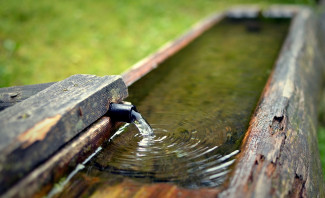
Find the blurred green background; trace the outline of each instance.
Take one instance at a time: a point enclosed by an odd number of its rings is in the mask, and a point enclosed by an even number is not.
[[[212,13],[235,4],[257,3],[263,6],[275,3],[292,3],[313,4],[312,0],[273,0],[265,1],[257,0],[253,1],[241,0],[203,0],[197,1],[179,0],[166,0],[162,1],[152,0],[139,0],[135,1],[127,0],[99,0],[95,1],[87,0],[76,0],[72,1],[58,0],[54,1],[46,0],[41,1],[25,0],[0,0],[0,87],[50,82],[61,80],[73,74],[81,73],[101,75],[119,74],[143,58],[156,50],[166,42],[175,38],[183,33],[196,22]]]

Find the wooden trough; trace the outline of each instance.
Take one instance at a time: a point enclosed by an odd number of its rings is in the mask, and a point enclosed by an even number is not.
[[[110,190],[115,192],[118,197],[122,191],[125,196],[142,197],[281,197],[325,197],[324,185],[317,143],[317,105],[323,81],[325,61],[322,55],[325,51],[325,40],[321,35],[325,35],[325,14],[314,14],[308,7],[272,7],[261,14],[269,15],[293,17],[290,29],[277,61],[273,72],[269,78],[244,138],[240,153],[237,157],[236,163],[229,179],[224,185],[216,189],[204,189],[194,190],[184,189],[171,184],[145,184],[129,189],[123,188],[123,184]],[[49,192],[54,182],[58,181],[68,170],[67,164],[78,164],[88,157],[94,150],[112,135],[119,123],[114,123],[104,114],[108,110],[106,106],[98,117],[75,132],[60,145],[53,149],[45,155],[42,160],[34,158],[35,163],[22,172],[22,176],[12,182],[1,191],[3,197],[13,197],[42,196]],[[122,75],[124,82],[128,86],[152,70],[158,65],[226,16],[231,17],[255,16],[261,9],[238,7],[227,12],[214,15],[195,26],[185,35],[173,42],[166,45],[157,52],[137,64],[128,71]],[[13,99],[23,93],[14,88],[0,89],[1,96],[7,98],[2,106],[7,107],[16,104],[3,112],[9,113],[17,111],[25,105],[32,105],[27,100],[17,104]],[[108,93],[111,95],[104,96],[106,104],[111,101],[118,102],[126,97],[126,92],[122,85],[120,94]],[[11,154],[10,150],[1,152],[0,162],[3,163],[10,158]],[[45,84],[45,89],[37,94],[46,93],[54,84]],[[22,142],[17,145],[26,148],[34,144]],[[93,195],[100,197],[105,196],[105,191],[97,192]],[[1,127],[7,125],[3,120]],[[1,184],[6,180],[0,180]]]

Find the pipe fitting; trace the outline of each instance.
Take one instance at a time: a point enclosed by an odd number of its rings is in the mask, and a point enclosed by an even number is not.
[[[132,123],[136,118],[133,115],[132,111],[133,111],[137,112],[136,108],[134,105],[128,104],[123,104],[111,103],[109,107],[108,113],[107,113],[110,118],[115,121],[122,122]]]

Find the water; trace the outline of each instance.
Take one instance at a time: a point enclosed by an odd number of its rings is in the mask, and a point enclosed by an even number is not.
[[[226,181],[232,166],[235,162],[235,157],[239,152],[241,141],[248,127],[249,120],[255,108],[286,34],[289,21],[279,21],[260,19],[260,21],[249,21],[260,27],[259,33],[247,31],[247,21],[224,21],[209,30],[185,48],[162,64],[148,75],[141,79],[129,88],[129,100],[133,103],[150,124],[152,129],[138,124],[139,130],[133,125],[127,125],[111,138],[106,144],[102,145],[103,149],[79,171],[62,192],[60,196],[88,196],[105,191],[105,196],[115,196],[122,192],[131,195],[141,191],[144,185],[157,182],[172,183],[184,188],[194,189],[207,188],[215,188],[221,185]],[[144,121],[140,119],[139,123]]]
[[[153,131],[151,127],[148,123],[142,116],[140,113],[133,110],[131,112],[132,115],[135,119],[133,123],[135,124],[139,131],[142,136],[151,136],[153,135]]]
[[[265,21],[250,21],[248,25],[255,23],[261,27],[261,32],[251,32],[247,31],[246,21],[238,22],[225,21],[213,28],[180,52],[168,60],[150,74],[134,84],[129,88],[130,100],[152,125],[153,135],[145,136],[139,134],[135,127],[130,125],[124,133],[111,140],[99,155],[94,158],[89,166],[94,170],[111,174],[115,181],[127,177],[143,183],[160,182],[175,183],[180,186],[187,188],[217,187],[225,181],[231,166],[234,162],[234,157],[238,152],[242,137],[247,129],[249,120],[272,68],[274,62],[286,32],[289,22]]]

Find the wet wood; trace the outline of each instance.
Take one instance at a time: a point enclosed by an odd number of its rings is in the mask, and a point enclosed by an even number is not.
[[[129,86],[155,68],[161,63],[174,54],[183,48],[207,30],[224,18],[225,14],[223,13],[217,13],[201,21],[192,28],[186,33],[175,40],[166,44],[156,52],[150,55],[134,65],[131,69],[122,74],[124,82]]]
[[[37,84],[33,85],[17,86],[4,88],[0,88],[0,111],[1,111],[11,106],[15,105],[15,104],[24,100],[32,96],[45,89],[54,84],[54,81],[50,83]]]
[[[90,188],[92,186],[88,184],[92,183],[92,185],[101,185],[100,189],[91,194],[90,197],[95,198],[105,197],[116,198],[122,197],[145,198],[161,197],[168,198],[172,198],[176,197],[181,198],[196,197],[215,198],[219,190],[217,189],[184,189],[172,184],[163,183],[159,184],[160,183],[152,184],[143,184],[135,182],[129,179],[124,180],[121,184],[117,185],[109,186],[98,183],[94,178],[91,183],[83,183],[87,180],[79,180],[78,185],[85,187],[79,191],[73,193],[75,194],[89,196],[84,194],[84,189]],[[70,194],[69,191],[65,191],[59,196],[63,197],[67,197],[71,196],[71,192]]]
[[[9,187],[45,160],[49,158],[56,151],[79,133],[106,113],[108,110],[110,102],[116,102],[127,96],[127,89],[122,79],[118,76],[109,76],[99,77],[92,75],[74,75],[64,80],[54,84],[48,88],[25,100],[0,112],[0,180],[0,193],[2,193]]]
[[[318,41],[316,32],[317,28],[316,22],[311,10],[302,9],[294,19],[289,34],[276,65],[275,71],[270,79],[250,124],[249,130],[245,137],[241,153],[227,187],[219,196],[224,197],[324,197],[324,185],[317,143],[317,104],[324,75],[324,54],[319,45],[325,44]]]
[[[57,181],[69,171],[71,172],[76,165],[80,164],[102,144],[106,140],[111,136],[113,131],[120,126],[121,123],[115,123],[111,121],[109,117],[104,116],[86,129],[77,137],[64,147],[52,157],[36,169],[30,173],[15,185],[2,196],[5,197],[31,197],[32,195],[37,196],[43,197],[45,192],[41,191],[36,194],[33,194],[38,191],[43,187],[43,190],[49,191]]]

